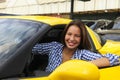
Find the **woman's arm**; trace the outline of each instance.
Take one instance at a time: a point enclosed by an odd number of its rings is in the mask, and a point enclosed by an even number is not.
[[[53,42],[49,43],[38,43],[40,44],[37,43],[32,49],[32,53],[35,54],[48,54],[52,48],[54,44]]]
[[[95,64],[99,67],[113,66],[116,65],[120,64],[120,56],[119,55],[111,54],[113,53],[108,53],[101,55],[103,54],[96,53],[86,50],[83,51],[82,60],[85,60]]]
[[[110,62],[108,58],[104,57],[94,60],[88,62],[90,62],[94,64],[99,67],[103,67],[110,66]]]

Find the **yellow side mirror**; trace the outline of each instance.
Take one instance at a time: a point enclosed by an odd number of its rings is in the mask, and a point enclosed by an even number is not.
[[[68,61],[62,64],[57,68],[56,68],[54,72],[48,76],[50,79],[51,80],[99,80],[99,71],[97,67],[93,64],[92,63],[80,60],[71,60],[69,61]]]
[[[39,78],[41,77],[37,78],[25,79],[23,80],[99,80],[100,76],[99,70],[98,70],[97,66],[96,66],[93,64],[92,63],[80,60],[70,60],[66,62],[65,62],[55,69],[55,71],[54,71],[47,77],[43,77]]]

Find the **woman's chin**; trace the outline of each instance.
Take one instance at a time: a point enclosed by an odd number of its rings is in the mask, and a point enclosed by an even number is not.
[[[68,46],[68,48],[72,50],[72,49],[76,49],[76,47],[74,46]]]

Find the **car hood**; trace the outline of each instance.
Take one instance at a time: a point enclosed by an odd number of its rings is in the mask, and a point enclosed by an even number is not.
[[[120,42],[119,41],[107,40],[105,44],[103,46],[99,51],[100,53],[105,54],[109,52],[109,53],[113,53],[119,55],[120,55]]]

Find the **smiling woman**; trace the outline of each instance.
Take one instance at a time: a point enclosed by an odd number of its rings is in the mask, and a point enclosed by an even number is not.
[[[69,60],[76,59],[88,61],[95,64],[96,66],[101,67],[111,66],[116,65],[117,62],[119,62],[119,58],[120,56],[111,54],[109,53],[105,53],[107,54],[102,55],[98,53],[93,53],[95,52],[89,51],[91,50],[91,46],[89,41],[88,36],[87,30],[84,24],[79,20],[74,20],[70,22],[65,28],[63,32],[62,39],[62,41],[60,42],[53,41],[49,42],[42,43],[38,43],[33,47],[32,52],[35,55],[39,55],[37,54],[44,55],[48,55],[49,59],[48,57],[48,64],[45,70],[47,72],[52,72],[61,64]]]

